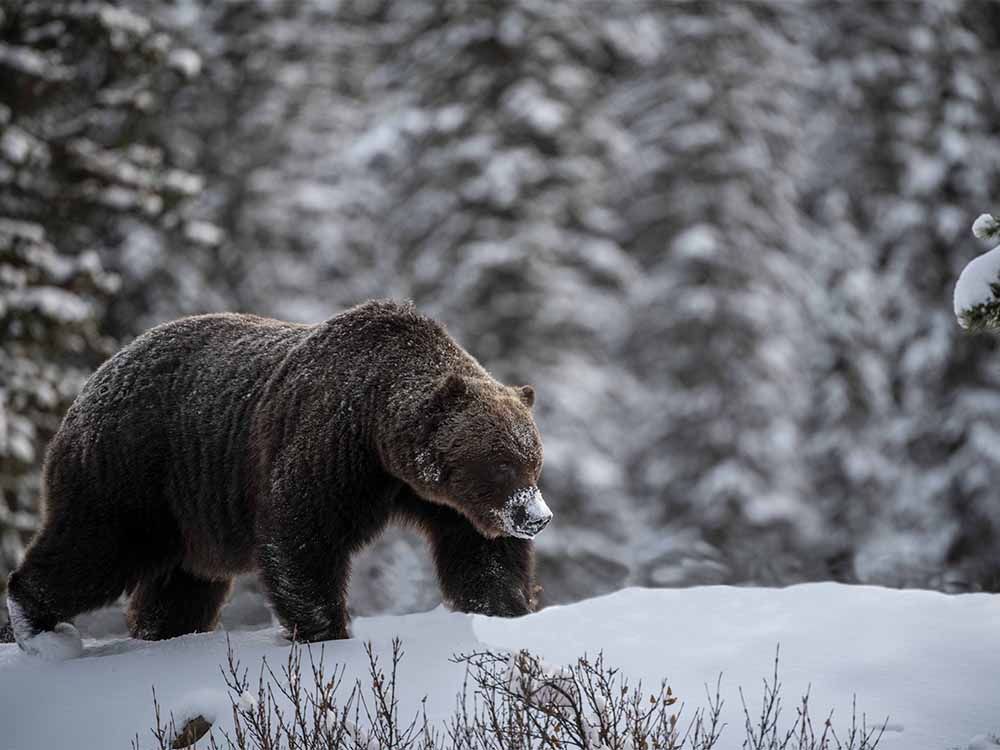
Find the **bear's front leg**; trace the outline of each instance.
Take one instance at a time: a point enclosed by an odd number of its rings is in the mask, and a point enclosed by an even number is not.
[[[432,541],[438,577],[445,600],[455,610],[494,616],[513,617],[534,612],[536,588],[533,573],[533,542],[526,540],[511,538],[485,539],[470,524],[462,519],[467,526],[461,530],[453,529]]]
[[[533,542],[512,537],[486,538],[463,516],[455,510],[423,500],[405,488],[397,499],[395,512],[403,519],[418,526],[429,539],[443,596],[447,604],[459,611],[507,617],[524,615],[534,611],[536,590],[534,579]]]
[[[309,642],[349,638],[349,619],[346,598],[350,559],[345,555],[339,555],[326,549],[317,549],[311,544],[284,539],[270,541],[260,546],[258,553],[261,576],[277,615],[291,637],[298,641]]]
[[[304,427],[297,439],[288,441],[272,464],[267,494],[258,500],[254,522],[255,548],[260,575],[279,618],[292,637],[304,642],[349,638],[347,598],[351,555],[374,539],[384,528],[389,518],[391,493],[396,485],[367,462],[365,454],[343,450],[332,460],[328,441],[315,439]]]

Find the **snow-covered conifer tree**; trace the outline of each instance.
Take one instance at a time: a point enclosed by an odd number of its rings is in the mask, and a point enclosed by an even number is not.
[[[861,581],[963,590],[998,586],[997,542],[1000,520],[996,502],[995,426],[1000,418],[1000,362],[996,346],[960,333],[952,316],[952,288],[967,257],[955,249],[968,246],[969,209],[990,204],[1000,152],[996,137],[997,105],[990,92],[999,71],[992,6],[975,2],[925,3],[860,6],[848,4],[814,6],[823,22],[810,25],[826,83],[815,105],[809,176],[801,185],[806,204],[836,242],[837,253],[814,253],[809,274],[819,276],[830,290],[813,329],[828,351],[815,361],[809,439],[802,445],[816,500],[830,522],[830,534],[844,534],[851,574]]]
[[[173,167],[164,151],[140,137],[143,127],[173,89],[199,72],[200,58],[193,51],[179,47],[146,18],[114,3],[11,0],[0,9],[0,337],[4,341],[0,353],[0,582],[22,552],[22,544],[33,529],[37,510],[38,476],[44,446],[89,371],[113,350],[104,336],[107,306],[121,290],[121,278],[106,269],[114,265],[121,235],[128,228],[148,227],[147,232],[184,231],[191,227],[182,209],[186,200],[200,191],[201,181],[195,174]]]

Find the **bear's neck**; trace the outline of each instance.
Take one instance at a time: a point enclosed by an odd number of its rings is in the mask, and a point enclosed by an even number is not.
[[[459,374],[471,378],[489,378],[488,374],[471,357],[466,356],[442,365],[439,360],[427,362],[421,367],[413,367],[404,372],[394,371],[380,384],[378,391],[383,400],[380,404],[376,426],[377,445],[384,469],[397,476],[413,472],[412,460],[425,451],[430,439],[430,406],[432,398],[450,374]]]
[[[397,465],[406,457],[412,457],[426,441],[426,406],[439,385],[450,374],[474,378],[490,378],[485,369],[456,343],[439,324],[423,316],[393,314],[344,314],[319,325],[312,336],[313,344],[308,348],[326,350],[320,356],[327,365],[327,372],[335,371],[335,388],[345,394],[356,414],[364,414],[363,425],[354,425],[366,433],[385,470],[398,477],[404,468]]]

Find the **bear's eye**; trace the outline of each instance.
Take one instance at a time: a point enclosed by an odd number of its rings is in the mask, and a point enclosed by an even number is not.
[[[515,477],[516,472],[514,467],[512,464],[505,462],[501,462],[495,465],[494,470],[495,475],[499,481],[505,482],[512,481]]]

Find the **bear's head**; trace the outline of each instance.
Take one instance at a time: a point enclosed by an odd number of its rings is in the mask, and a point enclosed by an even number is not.
[[[423,443],[416,448],[407,482],[425,499],[452,507],[466,516],[483,535],[491,538],[509,536],[530,539],[547,525],[553,516],[537,487],[543,461],[541,439],[531,412],[535,393],[531,386],[508,387],[490,378],[450,375],[440,381],[424,407],[423,423],[426,427]]]

